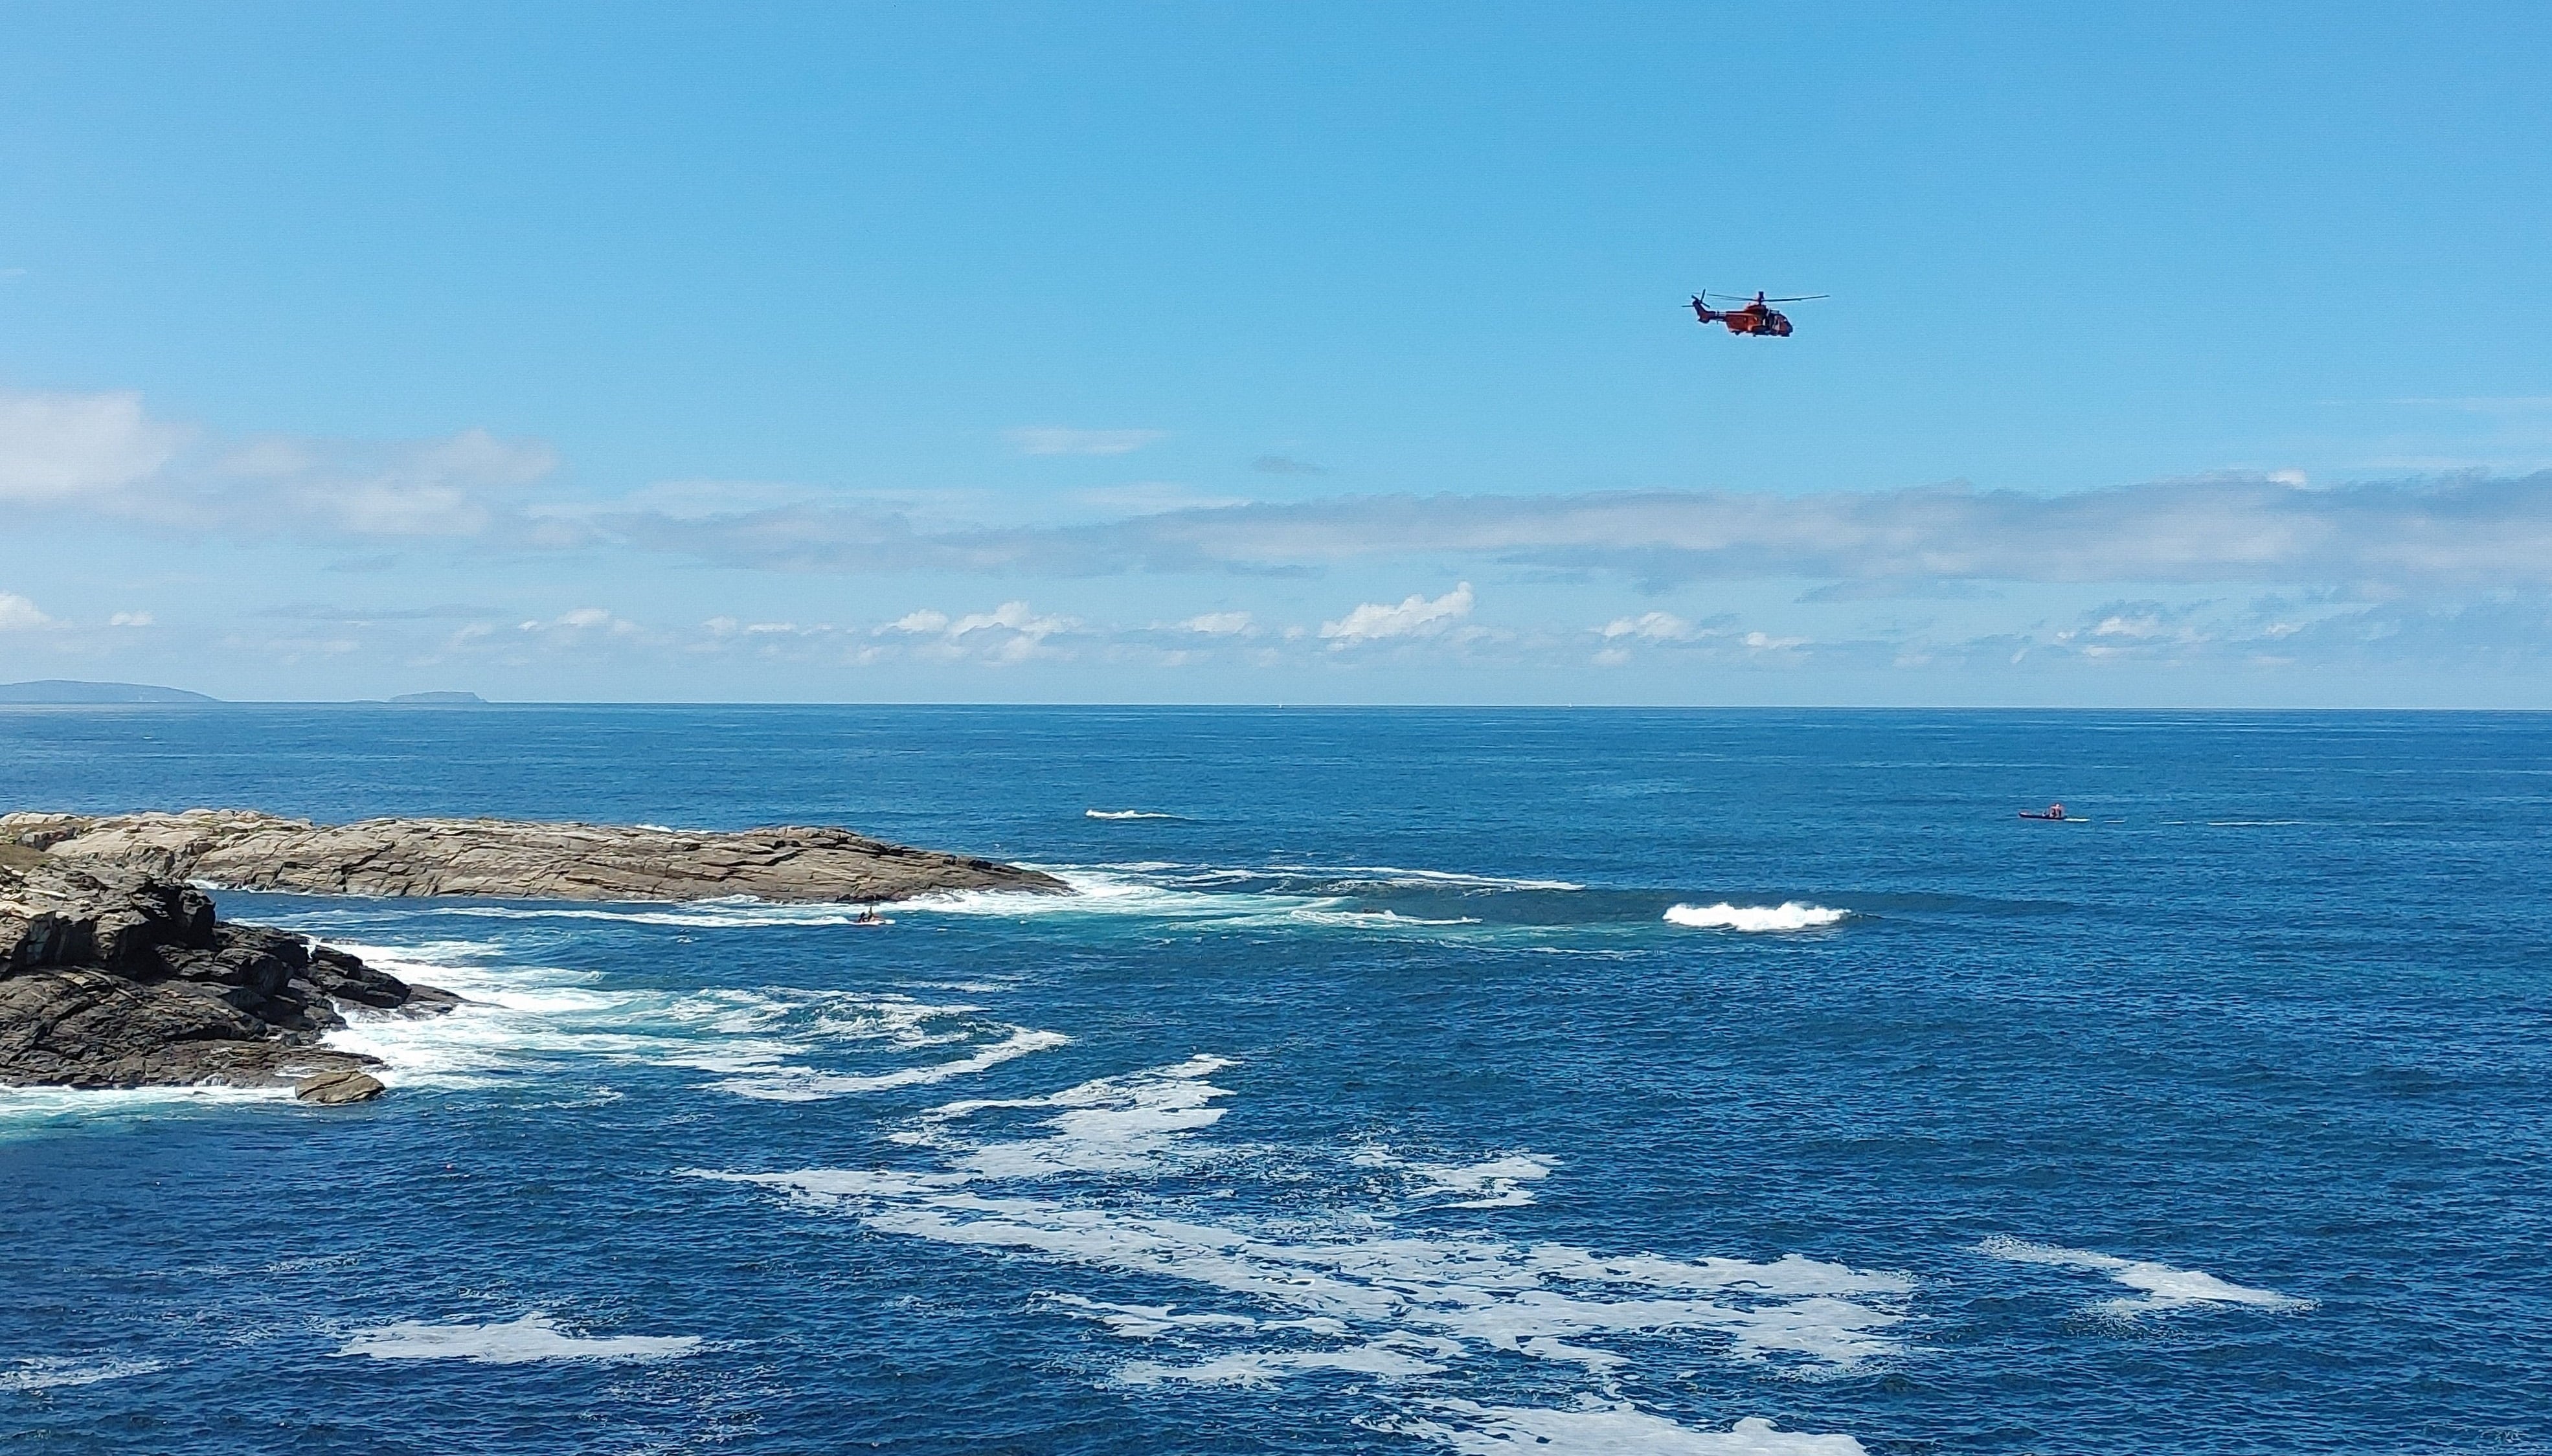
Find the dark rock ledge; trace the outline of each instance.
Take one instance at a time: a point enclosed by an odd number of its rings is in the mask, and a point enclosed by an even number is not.
[[[289,931],[218,922],[205,894],[171,879],[80,864],[0,842],[0,1085],[106,1089],[176,1085],[292,1086],[308,1100],[346,1103],[377,1095],[382,1086],[365,1072],[376,1059],[316,1045],[326,1031],[345,1025],[341,1005],[421,1015],[447,1011],[460,999],[449,992],[406,983]]]

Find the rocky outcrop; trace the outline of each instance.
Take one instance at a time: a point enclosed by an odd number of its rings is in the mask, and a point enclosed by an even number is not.
[[[196,1084],[281,1086],[321,1080],[322,1100],[351,1101],[378,1093],[380,1084],[361,1071],[375,1059],[317,1046],[325,1032],[345,1024],[341,1005],[427,1014],[449,1009],[459,998],[433,988],[414,987],[292,932],[218,922],[209,898],[181,883],[20,851],[0,859],[0,1084],[113,1088]]]
[[[22,812],[0,815],[0,845],[48,851],[54,860],[243,889],[396,896],[425,895],[641,901],[743,896],[778,902],[854,902],[898,899],[936,890],[997,889],[1064,893],[1069,887],[1051,877],[1010,865],[894,845],[835,828],[785,827],[726,832],[478,819],[390,818],[331,826],[252,811],[198,810],[102,816]]]

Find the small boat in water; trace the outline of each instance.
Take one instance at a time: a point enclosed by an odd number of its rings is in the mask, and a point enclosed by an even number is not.
[[[2072,819],[2062,802],[2051,804],[2046,811],[2018,810],[2018,816],[2024,819],[2062,821]]]

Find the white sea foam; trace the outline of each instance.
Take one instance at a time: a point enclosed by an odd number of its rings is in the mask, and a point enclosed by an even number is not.
[[[1209,1385],[1267,1386],[1286,1375],[1307,1371],[1329,1371],[1396,1380],[1442,1373],[1449,1367],[1409,1352],[1406,1339],[1382,1339],[1345,1347],[1322,1350],[1238,1351],[1193,1363],[1132,1362],[1118,1368],[1116,1379],[1126,1385],[1143,1386],[1171,1383]]]
[[[1400,887],[1443,887],[1494,890],[1576,891],[1585,889],[1585,884],[1562,880],[1503,877],[1388,866],[1330,866],[1271,864],[1242,874],[1270,874],[1355,881]]]
[[[1263,872],[1200,870],[1150,864],[1113,867],[1037,867],[1065,882],[1075,892],[1067,896],[1008,890],[933,891],[897,904],[901,912],[1032,920],[1116,919],[1172,922],[1197,929],[1233,932],[1298,930],[1307,927],[1387,935],[1436,935],[1445,930],[1482,924],[1476,917],[1427,917],[1355,904],[1346,882],[1333,883],[1319,893],[1241,887],[1270,881]]]
[[[2099,1273],[2142,1294],[2098,1301],[2088,1307],[2098,1312],[2125,1317],[2214,1306],[2241,1305],[2280,1310],[2311,1308],[2313,1301],[2269,1291],[2236,1285],[2199,1271],[2181,1269],[2154,1261],[2129,1259],[2097,1252],[1997,1236],[1980,1243],[1978,1251],[1991,1257],[2023,1263]]]
[[[1088,807],[1085,811],[1085,817],[1096,820],[1178,820],[1184,816],[1170,813],[1130,809],[1124,810],[1106,810]]]
[[[1205,1080],[1229,1063],[1200,1056],[1172,1066],[1085,1083],[1040,1096],[957,1100],[920,1115],[897,1140],[943,1155],[930,1170],[811,1168],[783,1172],[689,1171],[691,1176],[768,1188],[813,1209],[843,1213],[876,1230],[1131,1277],[1170,1279],[1205,1293],[1204,1304],[1121,1305],[1071,1295],[1048,1298],[1128,1337],[1236,1344],[1194,1362],[1151,1361],[1123,1373],[1136,1382],[1266,1381],[1316,1369],[1404,1379],[1498,1352],[1604,1373],[1623,1358],[1591,1342],[1624,1335],[1700,1337],[1734,1358],[1805,1373],[1845,1371],[1895,1352],[1910,1279],[1806,1258],[1677,1260],[1649,1254],[1607,1256],[1574,1245],[1399,1231],[1386,1208],[1276,1220],[1234,1216],[1215,1198],[1177,1202],[1140,1196],[1141,1180],[1202,1165],[1217,1152],[1197,1139],[1223,1116],[1226,1092]],[[1439,1166],[1367,1149],[1348,1163],[1400,1173],[1417,1193],[1452,1198],[1417,1206],[1513,1206],[1553,1165],[1527,1153]],[[981,1121],[1018,1110],[1039,1112],[1030,1136],[990,1142],[962,1136]]]
[[[771,988],[677,990],[607,988],[594,973],[560,968],[485,966],[483,948],[457,942],[439,947],[345,946],[383,971],[453,990],[468,999],[447,1013],[425,1017],[350,1010],[347,1026],[328,1035],[327,1045],[380,1058],[379,1076],[391,1085],[473,1088],[567,1062],[636,1063],[712,1072],[720,1091],[767,1099],[807,1100],[931,1083],[982,1071],[1068,1041],[1062,1034],[1007,1024],[983,1016],[975,1004],[926,1002],[900,993]],[[849,1052],[866,1061],[944,1048],[963,1054],[879,1070],[818,1065]]]
[[[921,1114],[915,1127],[889,1136],[911,1145],[956,1149],[958,1178],[1042,1179],[1077,1174],[1123,1174],[1149,1172],[1189,1150],[1185,1135],[1213,1126],[1224,1113],[1215,1102],[1230,1093],[1204,1080],[1232,1064],[1223,1059],[1202,1055],[1176,1065],[1127,1076],[1097,1079],[1053,1093],[1010,1099],[970,1099],[948,1103]],[[1057,1115],[1041,1120],[1044,1136],[980,1144],[955,1144],[947,1125],[984,1111],[1053,1109]]]
[[[528,921],[579,920],[688,928],[818,927],[852,925],[868,906],[845,903],[779,903],[740,897],[682,902],[678,905],[617,907],[475,905],[433,907],[421,913],[455,917]]]
[[[514,1364],[544,1361],[653,1361],[685,1356],[703,1344],[697,1336],[584,1336],[559,1329],[551,1316],[537,1310],[508,1323],[443,1324],[400,1322],[357,1332],[334,1354],[388,1359],[457,1359],[491,1364]]]
[[[1727,1432],[1696,1429],[1622,1403],[1590,1403],[1571,1408],[1493,1406],[1462,1400],[1428,1402],[1426,1414],[1376,1423],[1383,1429],[1428,1440],[1465,1456],[1504,1456],[1523,1449],[1553,1456],[1863,1456],[1864,1447],[1851,1435],[1784,1432],[1760,1416],[1739,1419]]]
[[[1695,928],[1727,929],[1744,932],[1773,932],[1806,930],[1833,926],[1851,917],[1850,911],[1789,900],[1777,906],[1744,906],[1723,902],[1703,907],[1679,903],[1665,910],[1663,918],[1670,923]]]
[[[30,1392],[77,1387],[152,1373],[163,1368],[160,1361],[95,1357],[31,1357],[0,1361],[0,1391]]]
[[[1250,1316],[1218,1312],[1179,1314],[1172,1305],[1138,1305],[1096,1300],[1073,1295],[1049,1295],[1045,1302],[1082,1317],[1094,1319],[1108,1326],[1112,1332],[1125,1338],[1151,1339],[1183,1330],[1222,1328],[1257,1329],[1262,1322]]]
[[[961,1075],[977,1073],[1035,1052],[1068,1044],[1071,1038],[1059,1032],[1016,1029],[1010,1037],[959,1059],[883,1073],[864,1075],[827,1074],[806,1067],[780,1067],[754,1076],[737,1078],[714,1084],[719,1089],[750,1097],[773,1100],[815,1100],[907,1086],[937,1083]]]
[[[1349,1158],[1353,1166],[1398,1171],[1409,1175],[1408,1197],[1430,1200],[1445,1195],[1457,1196],[1451,1200],[1436,1202],[1437,1207],[1479,1209],[1527,1205],[1535,1201],[1532,1190],[1525,1185],[1545,1179],[1556,1165],[1553,1160],[1534,1154],[1516,1154],[1469,1164],[1430,1164],[1404,1160],[1381,1148],[1366,1148]]]

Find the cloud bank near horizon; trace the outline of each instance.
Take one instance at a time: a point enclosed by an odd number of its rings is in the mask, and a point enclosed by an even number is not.
[[[68,525],[81,545],[122,537],[200,538],[283,555],[274,592],[228,617],[138,599],[66,609],[23,579],[0,579],[0,648],[98,661],[150,650],[278,663],[545,672],[559,663],[617,664],[643,681],[695,665],[1011,670],[1069,665],[1305,675],[1420,667],[1604,674],[1638,668],[1695,682],[1726,671],[2008,672],[2059,664],[2265,670],[2303,667],[2539,675],[2552,658],[2552,471],[2313,485],[2289,472],[2146,482],[2056,495],[1945,485],[1783,494],[1716,489],[1512,493],[1331,493],[1282,501],[1214,499],[1170,482],[1097,493],[950,491],[908,499],[807,485],[687,478],[599,498],[567,489],[551,447],[475,430],[405,443],[221,436],[153,418],[137,394],[0,394],[0,520]],[[770,610],[768,600],[835,601],[780,577],[871,577],[849,595],[922,600],[885,614],[818,621]],[[388,572],[427,595],[361,610],[312,602],[314,571]],[[1042,428],[1010,434],[1018,456],[1126,454],[1158,433]],[[689,577],[729,598],[687,611],[653,587],[667,565],[720,569]],[[1029,498],[1083,513],[1060,520],[987,519]],[[1095,589],[1073,583],[1138,576],[1161,584]]]
[[[1836,597],[1935,594],[1943,582],[2233,583],[2341,586],[2374,596],[2431,589],[2552,586],[2552,471],[2305,486],[2286,472],[2145,482],[2064,494],[1975,489],[1960,483],[1805,494],[1670,489],[1550,494],[1351,494],[1143,511],[1064,524],[925,523],[913,509],[767,485],[691,485],[678,506],[657,485],[605,500],[546,492],[559,462],[550,447],[474,430],[423,442],[345,442],[266,437],[227,443],[148,416],[137,394],[0,394],[0,509],[127,527],[356,548],[427,543],[497,552],[630,551],[748,571],[881,574],[918,572],[1065,578],[1128,574],[1297,574],[1395,558],[1435,559],[1627,579],[1650,588],[1697,581],[1789,578],[1833,582]],[[1109,450],[1147,433],[1039,430],[1035,450]]]

